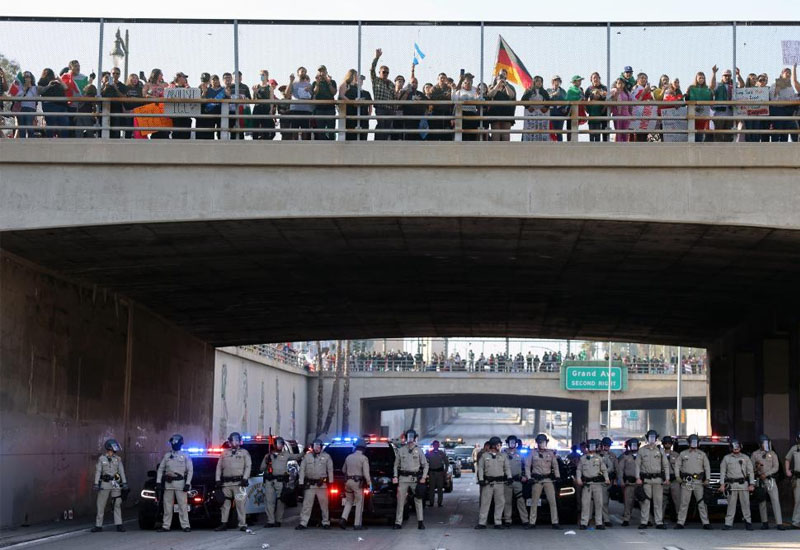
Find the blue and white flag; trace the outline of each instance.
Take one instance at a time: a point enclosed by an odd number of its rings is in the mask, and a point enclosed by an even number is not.
[[[426,56],[422,51],[419,45],[415,42],[414,45],[413,64],[417,66],[420,62],[422,59],[423,61]]]

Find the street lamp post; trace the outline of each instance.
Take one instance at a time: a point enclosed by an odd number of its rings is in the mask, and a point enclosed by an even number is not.
[[[129,31],[126,29],[124,41],[122,38],[120,29],[118,27],[115,37],[114,45],[110,54],[111,55],[114,67],[119,67],[121,62],[124,60],[124,72],[122,75],[122,80],[125,81],[128,75],[129,43]]]

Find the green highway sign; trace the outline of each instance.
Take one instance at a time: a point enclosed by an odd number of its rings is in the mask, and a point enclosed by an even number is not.
[[[586,362],[573,362],[562,364],[561,375],[561,384],[563,389],[570,391],[608,391],[609,370],[610,370],[612,391],[623,391],[627,389],[627,370],[619,362],[615,362],[618,366],[613,366],[609,369],[608,364],[600,361],[588,361]]]

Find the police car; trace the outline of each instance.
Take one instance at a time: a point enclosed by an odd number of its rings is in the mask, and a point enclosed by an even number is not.
[[[369,462],[372,488],[364,487],[364,518],[384,518],[394,523],[397,503],[396,488],[392,481],[396,449],[387,437],[365,436],[363,440],[366,444],[365,455]],[[355,451],[355,445],[359,441],[359,437],[335,437],[324,449],[332,458],[334,470],[334,483],[328,485],[329,497],[329,513],[331,518],[341,517],[345,496],[344,486],[345,478],[342,469],[346,457]],[[408,503],[403,518],[407,520],[412,499],[408,499]],[[316,505],[312,517],[319,517]]]
[[[210,448],[190,447],[183,449],[192,457],[193,473],[191,488],[188,494],[187,503],[189,507],[189,520],[192,525],[200,523],[217,524],[220,520],[220,506],[214,498],[216,468],[222,448]],[[160,523],[163,516],[162,505],[156,483],[157,470],[151,470],[146,473],[148,477],[140,493],[138,505],[138,518],[139,528],[143,530],[152,530]],[[178,507],[176,503],[172,512],[177,513]],[[173,518],[173,526],[177,524],[177,518]]]

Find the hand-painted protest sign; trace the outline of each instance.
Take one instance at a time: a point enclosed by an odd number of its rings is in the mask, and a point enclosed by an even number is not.
[[[688,141],[688,135],[685,133],[667,133],[668,130],[680,130],[685,132],[688,126],[687,121],[687,106],[668,108],[662,108],[660,112],[662,117],[666,117],[661,121],[664,132],[662,140],[665,142],[684,142]],[[669,120],[674,117],[680,117],[680,120]]]
[[[783,59],[783,64],[789,66],[800,63],[800,41],[794,40],[786,40],[781,42]]]
[[[637,106],[633,106],[631,110],[631,115],[634,117],[656,117],[657,110],[656,106],[646,105],[639,105]],[[656,122],[655,118],[652,118],[648,120],[632,120],[631,129],[638,131],[650,131],[656,128]]]
[[[734,99],[738,101],[763,101],[764,105],[758,105],[736,106],[736,116],[765,116],[769,114],[769,108],[766,104],[769,100],[769,87],[747,87],[745,88],[736,88],[734,95]]]
[[[187,115],[191,116],[200,114],[201,110],[201,103],[174,103],[166,102],[164,105],[164,114],[171,115]],[[200,99],[202,95],[200,88],[166,88],[164,98],[194,99]]]

